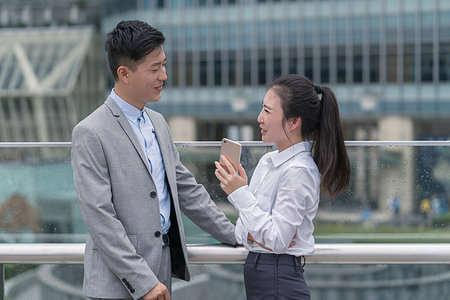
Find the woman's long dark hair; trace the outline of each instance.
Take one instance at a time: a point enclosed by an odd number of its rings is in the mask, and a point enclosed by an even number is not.
[[[301,133],[304,140],[309,140],[313,141],[313,147],[312,151],[314,160],[322,176],[321,185],[326,190],[334,197],[341,191],[349,186],[350,180],[350,164],[344,141],[337,102],[334,94],[330,88],[317,86],[307,78],[303,76],[295,74],[290,74],[278,77],[272,85],[273,89],[281,99],[281,104],[284,114],[284,122],[289,119],[300,117],[301,121]]]

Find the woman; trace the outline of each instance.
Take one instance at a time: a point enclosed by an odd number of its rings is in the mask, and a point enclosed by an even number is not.
[[[216,169],[215,174],[231,202],[239,212],[235,234],[237,239],[249,252],[244,269],[244,275],[247,299],[310,299],[310,293],[303,276],[302,256],[314,252],[313,223],[318,207],[321,187],[333,197],[348,186],[350,179],[350,165],[344,142],[336,99],[332,91],[327,87],[319,87],[303,76],[291,74],[282,76],[275,81],[266,94],[262,104],[262,109],[257,119],[261,129],[262,141],[276,144],[278,151],[268,153],[261,158],[248,185],[246,173],[241,164],[236,172],[228,160],[222,157],[224,166],[215,161]]]

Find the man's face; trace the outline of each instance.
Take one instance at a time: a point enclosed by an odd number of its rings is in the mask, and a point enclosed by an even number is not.
[[[160,99],[164,81],[167,80],[166,67],[165,69],[166,58],[162,45],[161,47],[156,48],[150,53],[143,57],[137,66],[132,70],[130,69],[128,74],[129,78],[129,91],[132,97],[132,101],[136,107],[143,107],[148,102],[155,102]]]

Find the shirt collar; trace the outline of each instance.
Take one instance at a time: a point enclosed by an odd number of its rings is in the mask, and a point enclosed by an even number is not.
[[[281,152],[275,152],[272,156],[268,158],[269,162],[270,160],[274,166],[275,167],[277,167],[284,163],[294,156],[302,152],[310,152],[312,148],[312,142],[308,141],[304,141],[293,145],[290,147]]]
[[[144,109],[140,110],[128,103],[115,93],[114,89],[112,89],[110,95],[122,111],[127,119],[134,123],[136,123],[137,118],[144,115],[143,114]]]

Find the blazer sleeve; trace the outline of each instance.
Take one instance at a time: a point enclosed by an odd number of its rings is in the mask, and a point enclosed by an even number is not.
[[[135,300],[141,297],[159,283],[157,278],[143,258],[137,254],[135,248],[129,239],[121,221],[117,218],[112,199],[112,194],[107,159],[100,139],[94,130],[85,125],[79,125],[75,127],[72,137],[72,155],[71,159],[73,170],[75,187],[80,208],[89,233],[97,249],[103,260],[109,268],[124,284],[132,283],[134,291],[131,295]]]
[[[174,144],[171,137],[170,132],[168,132],[172,148],[176,172],[176,176],[178,196],[179,203],[183,213],[203,230],[211,234],[214,238],[223,243],[234,245],[236,244],[236,239],[234,233],[235,227],[225,215],[212,200],[209,194],[202,184],[198,184],[191,172],[182,164],[179,157],[179,153]],[[168,131],[170,130],[166,124]]]

